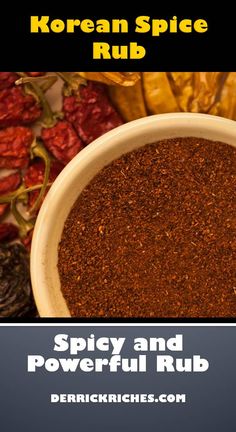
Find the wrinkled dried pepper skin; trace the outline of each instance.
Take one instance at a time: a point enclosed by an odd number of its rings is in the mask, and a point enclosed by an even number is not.
[[[17,74],[13,72],[0,72],[0,90],[2,90],[14,86],[15,81],[19,78]]]
[[[64,97],[63,104],[63,110],[65,114],[65,118],[71,123],[72,123],[76,131],[82,140],[86,145],[105,133],[118,126],[124,123],[123,121],[112,105],[106,93],[105,87],[104,85],[92,82],[88,82],[87,86],[81,86],[80,94],[71,96]]]
[[[24,168],[28,165],[29,161],[30,153],[30,147],[33,141],[34,136],[32,130],[27,127],[20,126],[18,127],[9,127],[0,131],[0,168]]]
[[[36,101],[33,96],[24,94],[23,90],[18,87],[12,87],[0,91],[0,128],[12,126],[30,124],[36,121],[40,117],[42,112],[40,105]]]
[[[3,195],[11,191],[12,191],[16,190],[18,186],[19,186],[21,181],[21,177],[19,173],[17,172],[1,178],[0,179],[0,195]]]
[[[0,179],[0,196],[5,195],[16,190],[19,186],[21,182],[21,177],[19,173],[17,172],[1,178]],[[9,207],[9,204],[0,204],[0,217],[2,217],[5,213]]]
[[[25,185],[27,188],[33,186],[38,185],[43,183],[44,177],[45,167],[43,162],[41,161],[36,161],[31,164],[27,169],[25,173],[24,180]],[[52,161],[51,164],[49,179],[49,182],[53,182],[64,167],[59,161]],[[32,191],[29,195],[28,207],[31,208],[33,205],[38,196],[39,192],[40,191]]]
[[[63,120],[58,122],[55,126],[51,128],[43,128],[41,132],[41,137],[45,146],[52,154],[55,158],[64,164],[67,164],[83,147],[82,140],[78,136],[72,124],[67,121]]]
[[[0,223],[0,243],[5,242],[10,242],[14,240],[18,237],[18,227],[15,225],[11,223]]]
[[[17,244],[11,245],[1,245],[0,248],[0,318],[9,317],[13,318],[16,317],[21,317],[25,316],[32,317],[36,315],[36,310],[34,302],[30,283],[29,260],[29,255],[23,245]]]

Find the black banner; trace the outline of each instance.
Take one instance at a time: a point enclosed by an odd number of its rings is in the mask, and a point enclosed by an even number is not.
[[[60,11],[59,5],[52,8],[42,6],[23,9],[22,4],[10,12],[6,10],[1,16],[0,26],[1,48],[1,70],[79,70],[116,71],[127,70],[132,71],[143,70],[147,71],[156,70],[165,71],[176,70],[180,71],[215,70],[234,70],[236,62],[232,44],[235,39],[235,33],[234,18],[229,16],[228,12],[214,10],[206,11],[205,6],[198,3],[193,12],[180,6],[163,5],[154,7],[135,7],[132,13],[128,13],[126,8],[117,7],[111,4],[111,8],[102,8],[100,4],[95,7],[84,4],[73,7],[69,4]]]

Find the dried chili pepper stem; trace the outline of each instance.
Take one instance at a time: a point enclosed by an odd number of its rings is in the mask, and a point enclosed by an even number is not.
[[[81,85],[86,85],[87,81],[82,77],[77,74],[79,73],[73,72],[75,73],[69,72],[56,72],[57,75],[64,81],[65,85],[64,89],[63,91],[65,96],[70,96],[73,92],[77,92],[79,89]]]
[[[39,185],[36,185],[26,188],[22,185],[16,190],[8,194],[4,195],[0,197],[0,204],[5,203],[10,203],[14,200],[16,199],[21,201],[25,201],[25,198],[27,194],[33,191],[41,189],[43,185],[41,184],[37,184]],[[47,186],[51,186],[53,184],[49,182]]]
[[[18,209],[17,205],[19,201],[26,201],[27,197],[27,194],[35,190],[40,189],[40,192],[33,206],[30,211],[30,215],[34,214],[39,208],[47,187],[49,186],[48,181],[49,181],[50,167],[50,158],[45,148],[40,142],[35,139],[31,146],[31,155],[32,159],[36,157],[42,159],[45,165],[44,179],[42,184],[26,188],[22,184],[18,189],[11,193],[0,197],[0,203],[11,203],[11,210],[16,220],[19,225],[19,231],[20,237],[25,237],[29,231],[33,228],[35,222],[35,218],[29,219],[30,220],[25,219]]]
[[[27,220],[25,219],[19,211],[17,207],[17,199],[15,199],[11,201],[11,210],[14,217],[19,226],[19,236],[22,238],[26,237],[29,231],[33,229],[35,222],[35,218],[34,218]]]
[[[43,183],[39,185],[35,185],[31,187],[25,189],[23,185],[22,185],[15,191],[7,195],[0,197],[0,203],[11,203],[11,209],[12,213],[16,220],[19,226],[19,234],[21,238],[24,238],[27,234],[34,226],[36,218],[32,218],[28,220],[24,218],[17,208],[17,203],[18,205],[19,201],[24,201],[27,194],[35,190],[41,189],[41,191],[43,187]],[[47,186],[51,186],[51,183],[48,183]]]
[[[45,166],[44,178],[42,186],[39,194],[34,204],[30,210],[30,214],[34,214],[38,209],[39,208],[44,195],[47,187],[49,178],[51,162],[48,154],[46,150],[42,144],[39,141],[35,140],[31,147],[31,152],[32,158],[37,157],[41,158],[44,162]]]
[[[39,100],[42,106],[43,110],[43,114],[40,121],[43,127],[52,127],[56,124],[57,120],[57,119],[61,117],[61,113],[53,113],[49,104],[40,86],[35,83],[34,78],[26,76],[25,73],[21,72],[16,72],[22,77],[14,83],[17,85],[20,85],[29,83],[31,85],[32,89],[32,90],[31,94],[35,96],[37,100]]]
[[[26,190],[23,185],[20,185],[20,187],[14,191],[9,193],[2,196],[0,196],[0,204],[7,203],[11,203],[14,198],[21,196],[25,193]]]
[[[18,202],[21,201],[25,200],[25,198],[26,194],[32,191],[32,190],[41,189],[43,185],[38,185],[27,189],[26,190],[22,184],[17,190],[7,195],[0,197],[0,203],[10,203],[11,205],[11,210],[14,217],[19,226],[19,234],[21,238],[25,237],[30,230],[34,227],[35,219],[35,218],[27,220],[22,215],[19,211],[17,207]]]
[[[56,75],[48,75],[44,76],[40,76],[34,77],[30,76],[30,84],[35,84],[40,87],[40,88],[44,93],[48,91],[56,82],[58,78],[57,77]],[[20,77],[21,75],[23,79],[28,77],[29,79],[28,75],[27,77],[24,72],[17,72],[17,73]]]
[[[45,167],[44,177],[40,192],[33,206],[30,211],[31,214],[34,214],[38,209],[39,208],[47,187],[48,185],[50,171],[50,167],[51,163],[50,158],[46,150],[42,144],[43,143],[39,142],[36,138],[31,145],[31,157],[33,160],[36,156],[37,157],[43,160]],[[0,203],[5,202],[3,203],[10,202],[14,199],[14,198],[26,193],[27,191],[24,187],[23,185],[12,194],[9,194],[2,197],[2,199],[0,196]]]

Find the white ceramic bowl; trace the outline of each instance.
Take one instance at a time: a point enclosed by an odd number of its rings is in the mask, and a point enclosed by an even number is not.
[[[172,113],[152,116],[128,123],[115,129],[99,138],[83,150],[65,167],[52,186],[43,204],[38,216],[33,237],[31,256],[31,274],[34,297],[41,317],[71,317],[60,289],[60,281],[57,267],[58,247],[65,221],[73,204],[81,192],[91,179],[106,165],[123,154],[148,143],[167,138],[190,136],[200,137],[224,142],[236,146],[236,122],[218,117],[209,115],[184,113]]]

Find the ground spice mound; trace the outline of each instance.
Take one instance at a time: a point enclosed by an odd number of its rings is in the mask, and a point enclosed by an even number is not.
[[[59,248],[59,269],[62,291],[72,316],[87,317],[236,317],[236,149],[223,143],[188,137],[165,140],[150,144],[123,156],[106,167],[93,179],[80,196],[67,219]]]

